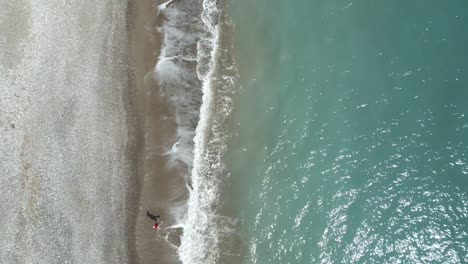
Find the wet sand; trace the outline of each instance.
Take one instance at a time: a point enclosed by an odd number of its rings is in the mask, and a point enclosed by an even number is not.
[[[157,17],[157,6],[163,2],[150,0],[140,1],[130,1],[128,15],[129,19],[130,61],[132,72],[130,95],[132,108],[135,115],[136,132],[138,139],[136,145],[136,164],[140,190],[139,205],[136,217],[135,242],[139,264],[152,263],[179,263],[177,251],[177,247],[180,242],[181,229],[167,228],[177,223],[173,216],[177,210],[184,210],[185,202],[188,196],[183,177],[183,169],[178,169],[170,165],[168,157],[163,154],[175,140],[176,123],[172,112],[166,100],[160,96],[158,84],[155,78],[154,70],[162,43],[162,36],[156,29],[163,21],[163,17]],[[153,221],[146,217],[147,210],[155,214],[160,214],[163,222],[160,231],[152,230]]]

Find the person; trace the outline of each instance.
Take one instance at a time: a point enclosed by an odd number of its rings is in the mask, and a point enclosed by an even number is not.
[[[159,222],[160,215],[154,215],[148,211],[147,212],[147,216],[151,219],[155,221],[155,223],[153,225],[153,229],[159,229],[160,227],[160,220]]]

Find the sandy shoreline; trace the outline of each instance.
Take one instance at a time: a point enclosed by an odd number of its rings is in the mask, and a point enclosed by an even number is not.
[[[171,215],[187,197],[182,175],[170,165],[163,153],[174,139],[175,123],[169,107],[159,93],[153,70],[159,54],[162,39],[156,28],[158,21],[155,10],[158,3],[148,0],[119,1],[80,2],[34,1],[0,1],[0,29],[4,36],[0,41],[0,162],[0,263],[178,263],[177,248],[168,243],[164,237],[169,232],[162,230],[157,233],[151,228],[152,223],[145,215],[146,209],[162,215],[163,229],[175,223]],[[167,239],[177,244],[181,230],[173,229]]]
[[[184,182],[180,172],[169,166],[167,156],[162,155],[174,140],[176,125],[168,103],[159,95],[159,88],[155,79],[154,69],[160,52],[162,41],[162,35],[157,31],[157,27],[162,21],[161,17],[156,16],[157,6],[164,1],[144,0],[146,1],[130,1],[128,8],[129,61],[131,69],[130,88],[129,87],[130,110],[134,115],[131,121],[136,130],[128,130],[137,136],[133,151],[139,188],[139,199],[135,217],[135,225],[134,234],[135,250],[139,264],[152,263],[178,263],[177,248],[166,241],[178,244],[181,229],[169,231],[163,229],[174,224],[176,219],[171,219],[171,210],[177,210],[177,206],[187,198]],[[146,217],[146,209],[161,216],[163,223],[161,232],[151,229],[152,221]]]

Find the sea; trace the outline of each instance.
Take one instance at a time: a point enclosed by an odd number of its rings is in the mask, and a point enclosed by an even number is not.
[[[194,14],[200,17],[180,28],[197,34],[173,30],[177,43],[172,46],[196,55],[176,59],[168,55],[169,66],[160,63],[157,72],[171,82],[187,86],[182,96],[172,95],[174,105],[193,106],[179,109],[179,116],[191,116],[190,126],[181,124],[178,136],[186,146],[172,149],[174,157],[190,165],[189,183],[191,190],[186,212],[183,216],[184,228],[179,254],[183,263],[299,264],[322,263],[468,263],[468,102],[468,2],[463,0],[438,1],[434,0],[352,0],[254,0],[221,1],[203,0]],[[194,64],[185,68],[189,72],[196,72],[197,82],[192,83],[180,77],[183,59]],[[180,19],[188,19],[185,11],[177,13]],[[193,45],[185,46],[180,43],[181,39]],[[193,87],[195,96],[188,95]]]

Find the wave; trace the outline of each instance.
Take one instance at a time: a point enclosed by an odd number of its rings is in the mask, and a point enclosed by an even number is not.
[[[201,8],[197,8],[197,4],[188,5],[188,1],[173,1],[172,0],[163,4],[158,7],[158,15],[162,16],[165,21],[159,30],[160,30],[164,37],[160,56],[155,69],[156,77],[160,84],[161,94],[167,98],[174,110],[177,126],[176,139],[174,144],[168,148],[165,154],[170,156],[173,163],[184,164],[190,172],[193,162],[193,140],[195,129],[198,123],[202,94],[201,87],[201,83],[196,73],[197,58],[196,53],[197,46],[202,30],[202,22],[197,19],[197,14],[201,13]]]
[[[225,15],[222,1],[204,0],[203,5],[202,20],[205,26],[206,34],[198,43],[198,60],[197,74],[202,83],[202,89],[203,93],[199,124],[196,129],[193,167],[191,176],[193,187],[188,204],[188,211],[181,246],[179,250],[180,256],[183,263],[220,263],[224,257],[233,255],[234,248],[230,244],[234,235],[236,220],[224,212],[223,203],[223,189],[229,176],[223,162],[223,156],[226,150],[229,134],[226,128],[226,121],[233,109],[233,99],[238,89],[238,74],[234,63],[231,43],[229,37],[229,24]]]
[[[222,161],[226,148],[228,134],[226,128],[226,121],[232,111],[234,98],[238,90],[238,74],[235,66],[230,38],[230,25],[224,12],[224,1],[220,0],[171,0],[159,6],[159,13],[165,20],[161,30],[165,37],[160,58],[155,70],[161,87],[162,94],[167,97],[174,109],[178,127],[176,141],[166,152],[174,163],[183,163],[192,174],[187,179],[190,195],[185,212],[180,217],[184,229],[179,250],[179,256],[183,263],[198,264],[219,263],[224,255],[232,256],[234,251],[231,241],[235,230],[236,220],[224,212],[222,200],[222,190],[229,176]]]

